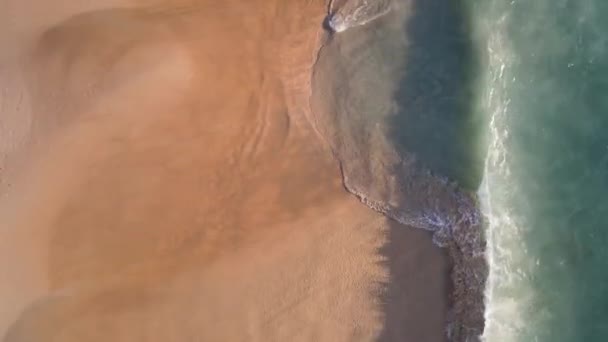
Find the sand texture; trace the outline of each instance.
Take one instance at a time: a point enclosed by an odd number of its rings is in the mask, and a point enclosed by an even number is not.
[[[0,0],[0,263],[0,335],[8,341],[444,341],[447,266],[445,253],[433,246],[428,233],[396,225],[365,206],[344,190],[338,165],[310,124],[311,67],[318,49],[326,3],[317,0],[169,1]]]

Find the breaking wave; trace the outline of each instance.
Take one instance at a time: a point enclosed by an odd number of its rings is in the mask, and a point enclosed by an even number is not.
[[[349,28],[364,25],[388,13],[391,9],[391,0],[350,0],[345,5],[334,11],[333,7],[330,3],[330,12],[328,16],[328,26],[335,32],[343,32]]]

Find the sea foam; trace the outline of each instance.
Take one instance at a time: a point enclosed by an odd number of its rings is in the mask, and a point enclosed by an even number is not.
[[[345,5],[334,11],[332,7],[328,16],[328,24],[332,31],[337,32],[342,32],[352,27],[364,25],[390,12],[391,8],[391,2],[388,0],[350,0]]]

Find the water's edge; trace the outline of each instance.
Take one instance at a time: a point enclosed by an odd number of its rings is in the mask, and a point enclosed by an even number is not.
[[[466,210],[455,208],[448,209],[449,213],[456,212],[456,217],[451,217],[444,223],[441,214],[431,217],[433,213],[424,213],[417,217],[411,217],[411,210],[393,206],[384,201],[374,199],[350,181],[339,152],[327,137],[322,134],[314,117],[324,113],[314,113],[313,118],[308,119],[319,137],[329,149],[338,163],[345,189],[370,208],[401,224],[433,232],[433,241],[439,248],[446,248],[451,262],[449,303],[450,307],[446,324],[446,333],[448,341],[461,342],[479,341],[484,329],[484,319],[485,307],[484,302],[485,286],[488,275],[488,268],[485,255],[485,229],[486,223],[482,217],[477,194],[456,188],[454,184],[423,171],[424,177],[433,177],[433,184],[440,183],[468,204],[462,205]],[[321,32],[319,43],[312,69],[311,79],[314,77],[320,57],[333,32]],[[311,111],[313,110],[311,89]],[[457,198],[454,202],[460,202]]]

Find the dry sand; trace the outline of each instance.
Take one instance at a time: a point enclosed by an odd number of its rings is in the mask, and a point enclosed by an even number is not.
[[[0,329],[5,341],[443,341],[446,304],[446,262],[444,253],[432,246],[427,233],[394,225],[344,192],[337,165],[308,124],[311,69],[326,8],[323,1],[285,0],[216,1],[168,1],[0,0]]]

